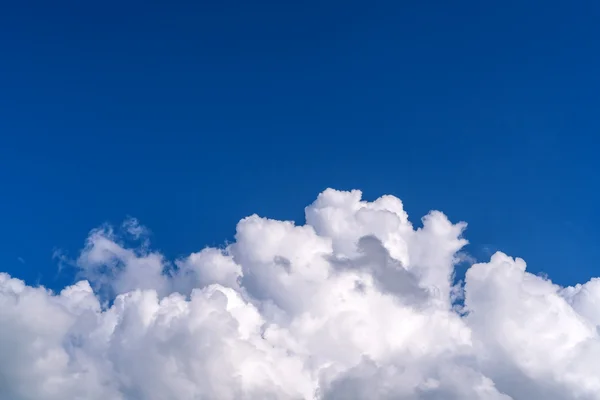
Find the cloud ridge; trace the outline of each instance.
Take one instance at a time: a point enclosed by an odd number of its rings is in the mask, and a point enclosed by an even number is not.
[[[465,306],[457,312],[454,267],[461,259],[466,222],[453,223],[440,211],[432,211],[422,219],[422,227],[414,229],[399,198],[384,195],[371,203],[362,199],[362,192],[327,189],[305,210],[306,225],[251,215],[238,223],[234,242],[223,248],[208,248],[171,262],[150,247],[147,229],[134,219],[126,220],[120,234],[108,225],[92,231],[75,263],[83,279],[56,294],[42,287],[34,287],[0,272],[0,399],[113,399],[117,400],[200,399],[423,399],[584,399],[600,399],[600,281],[596,278],[573,287],[560,287],[548,279],[528,273],[524,260],[496,252],[489,261],[471,265],[459,290]]]

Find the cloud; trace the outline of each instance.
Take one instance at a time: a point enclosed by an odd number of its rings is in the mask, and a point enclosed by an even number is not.
[[[145,227],[141,225],[137,219],[132,217],[128,217],[122,224],[122,229],[134,239],[137,240],[143,237],[147,237],[151,232]]]
[[[454,277],[454,266],[463,260],[465,222],[453,223],[436,210],[424,217],[422,227],[415,230],[397,197],[385,196],[372,202],[362,201],[360,191],[344,192],[328,189],[306,208],[306,225],[251,216],[239,221],[234,242],[222,249],[208,248],[171,262],[150,247],[147,229],[130,219],[122,226],[123,237],[107,225],[91,231],[78,258],[72,261],[84,279],[56,294],[42,287],[31,287],[6,274],[0,274],[0,399],[220,399],[417,399],[422,400],[445,399],[600,399],[600,279],[570,287],[560,287],[549,280],[526,272],[525,261],[496,252],[488,262],[471,265],[458,289]],[[459,298],[464,306],[458,313],[455,299]],[[142,243],[130,245],[126,235]]]

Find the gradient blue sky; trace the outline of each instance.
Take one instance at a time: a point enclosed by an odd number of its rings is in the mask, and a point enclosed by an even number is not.
[[[560,284],[571,284],[598,275],[596,264],[600,228],[598,171],[600,84],[600,6],[596,1],[560,2],[507,1],[503,2],[304,1],[124,2],[56,2],[6,2],[0,15],[0,250],[2,270],[24,279],[57,288],[73,279],[66,270],[57,276],[52,250],[59,247],[75,257],[89,230],[107,221],[118,224],[129,214],[153,230],[152,243],[171,258],[231,239],[237,220],[253,213],[280,219],[303,220],[303,210],[323,188],[362,189],[368,200],[389,193],[400,197],[415,224],[429,209],[440,209],[454,221],[468,221],[469,252],[481,260],[497,249],[525,258],[531,271],[543,271]]]

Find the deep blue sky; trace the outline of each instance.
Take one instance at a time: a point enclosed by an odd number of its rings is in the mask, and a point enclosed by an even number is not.
[[[526,259],[532,271],[545,271],[558,283],[570,284],[598,275],[597,252],[600,233],[599,194],[600,104],[600,5],[595,1],[414,2],[302,1],[121,2],[5,2],[0,13],[0,252],[3,271],[56,288],[73,278],[64,273],[57,279],[52,249],[59,247],[76,256],[89,230],[106,221],[119,223],[130,214],[153,230],[153,243],[172,258],[230,238],[239,219],[254,212],[274,218],[302,221],[304,208],[326,187],[363,190],[368,200],[387,193],[401,197],[414,223],[430,209],[441,209],[454,221],[467,220],[471,252],[483,260],[495,248]]]

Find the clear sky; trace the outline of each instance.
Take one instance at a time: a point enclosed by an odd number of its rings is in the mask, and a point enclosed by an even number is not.
[[[232,236],[237,220],[251,214],[303,222],[303,210],[324,188],[361,189],[368,200],[390,193],[401,198],[414,224],[430,209],[441,209],[453,221],[468,221],[469,253],[484,261],[496,249],[524,258],[533,272],[545,271],[559,284],[573,284],[597,275],[597,251],[600,228],[598,173],[600,82],[600,5],[594,1],[446,2],[267,1],[133,2],[6,2],[0,14],[0,240],[1,270],[28,281],[59,288],[73,279],[66,271],[59,275],[51,253],[58,247],[75,257],[90,230],[105,222],[117,223],[132,215],[153,231],[152,243],[171,258],[223,242]]]

